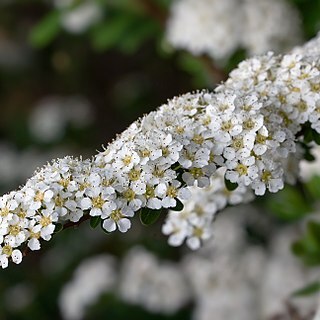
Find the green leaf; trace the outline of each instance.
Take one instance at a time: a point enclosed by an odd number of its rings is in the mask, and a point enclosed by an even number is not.
[[[305,130],[305,131],[303,135],[304,135],[303,139],[304,137],[304,142],[307,143],[311,142],[312,140],[313,142],[313,130],[309,127],[308,126]]]
[[[305,150],[304,159],[310,162],[314,161],[315,159],[315,157],[311,154],[310,150]]]
[[[314,130],[313,131],[313,140],[317,143],[315,144],[320,145],[320,134]]]
[[[130,26],[131,20],[128,15],[117,15],[110,17],[105,22],[99,23],[92,29],[91,38],[93,45],[96,50],[106,50],[111,48],[117,45],[121,42],[123,37],[130,31]]]
[[[184,207],[183,203],[178,199],[176,197],[175,201],[176,199],[176,206],[172,208],[170,208],[170,210],[177,211],[182,211]]]
[[[40,48],[44,47],[50,43],[57,35],[60,30],[60,12],[58,11],[52,11],[35,26],[31,31],[29,38],[30,43],[34,46]]]
[[[94,229],[99,225],[101,221],[101,217],[99,216],[93,216],[95,217],[91,217],[90,220],[90,227]]]
[[[303,260],[305,264],[310,265],[320,265],[320,223],[313,221],[309,221],[306,232],[303,237],[299,240],[293,243],[292,248],[293,253],[298,256]]]
[[[286,185],[284,189],[275,194],[267,198],[265,205],[269,208],[272,213],[279,218],[284,221],[293,221],[301,218],[312,211],[311,203],[304,198],[301,192],[292,186]]]
[[[63,225],[60,223],[55,223],[55,226],[54,233],[58,233],[63,230]]]
[[[224,177],[225,186],[228,191],[234,191],[238,186],[238,184],[236,183],[234,183],[230,181],[225,178]]]
[[[315,174],[309,181],[305,183],[306,188],[310,194],[315,200],[320,199],[320,176],[316,175]]]
[[[136,19],[138,20],[131,26],[130,31],[131,32],[126,32],[124,36],[122,38],[121,42],[119,42],[119,46],[122,51],[126,53],[132,53],[136,51],[142,44],[147,38],[149,38],[157,33],[158,29],[157,25],[152,21],[144,21],[140,19]]]
[[[159,210],[154,210],[147,208],[142,208],[140,211],[139,215],[141,223],[144,225],[148,226],[155,223],[159,218],[162,211],[161,209]]]
[[[306,296],[314,294],[320,291],[320,282],[314,282],[310,284],[309,284],[302,288],[292,293],[292,295],[293,297]]]

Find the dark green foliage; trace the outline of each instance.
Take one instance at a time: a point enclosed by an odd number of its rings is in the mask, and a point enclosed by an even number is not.
[[[320,223],[314,221],[310,221],[307,225],[306,231],[303,237],[299,240],[293,243],[292,248],[293,253],[298,256],[303,260],[305,264],[310,265],[320,265]]]
[[[142,208],[139,212],[139,214],[140,220],[143,225],[148,226],[154,224],[159,218],[161,214],[162,210],[155,210],[147,208]]]

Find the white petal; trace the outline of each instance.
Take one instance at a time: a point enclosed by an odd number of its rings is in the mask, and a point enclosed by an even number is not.
[[[1,266],[3,269],[8,267],[8,259],[5,255],[1,255],[0,258],[0,262]]]
[[[187,240],[186,242],[190,249],[195,250],[199,249],[201,244],[200,239],[196,237],[192,237],[188,239]]]
[[[113,219],[107,218],[109,219],[104,220],[103,225],[102,225],[105,230],[109,232],[115,231],[116,229],[116,224]]]
[[[120,232],[127,232],[127,230],[131,227],[131,223],[129,219],[123,218],[124,219],[120,219],[117,223],[118,227]]]
[[[32,251],[39,250],[40,248],[40,241],[37,239],[33,238],[28,241],[28,246]]]
[[[90,198],[83,198],[81,201],[80,206],[81,204],[81,209],[84,210],[88,209],[92,206],[92,202]]]
[[[12,257],[12,261],[17,264],[21,263],[22,259],[22,255],[21,251],[16,249],[17,250],[13,250],[11,257]]]

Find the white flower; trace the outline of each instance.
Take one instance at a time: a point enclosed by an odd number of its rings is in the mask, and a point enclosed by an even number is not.
[[[94,188],[90,188],[86,193],[88,197],[86,197],[82,198],[81,203],[81,208],[82,210],[86,210],[90,209],[89,214],[92,216],[104,216],[105,214],[109,214],[111,210],[114,210],[115,206],[116,206],[114,202],[110,197],[109,195],[102,194],[101,191],[100,187],[96,187]]]
[[[196,250],[200,248],[202,239],[203,241],[207,240],[212,236],[212,232],[210,224],[208,224],[208,221],[201,221],[201,222],[197,224],[192,226],[192,231],[191,233],[186,241],[188,247],[192,249],[192,250]]]
[[[162,183],[157,186],[155,190],[155,194],[159,197],[162,198],[162,205],[164,208],[175,207],[177,203],[175,198],[178,198],[182,200],[188,199],[190,196],[190,191],[186,188],[180,188],[181,184],[178,180],[173,180],[170,185],[169,185]]]
[[[117,201],[117,205],[115,209],[110,212],[104,220],[102,226],[106,231],[110,232],[114,231],[118,227],[119,231],[122,232],[127,232],[130,227],[131,227],[131,223],[128,217],[133,217],[134,213],[134,211],[128,206]]]
[[[62,14],[61,22],[63,27],[68,31],[72,33],[82,33],[87,29],[93,24],[100,20],[102,16],[101,11],[102,10],[95,1],[88,1],[76,6],[77,7],[64,11]]]
[[[162,233],[166,235],[169,235],[168,242],[171,246],[180,246],[186,238],[190,232],[190,226],[186,220],[183,220],[178,217],[177,216],[181,213],[173,212],[170,213],[170,218],[168,218],[162,227]]]
[[[13,262],[17,264],[21,263],[22,259],[22,255],[21,251],[17,249],[13,249],[10,245],[5,245],[1,247],[0,260],[0,261],[2,268],[6,268],[8,265],[8,258],[11,258]]]
[[[114,157],[115,159],[114,163],[112,165],[116,171],[117,170],[127,172],[133,168],[134,166],[138,164],[140,159],[137,153],[131,149],[126,146],[123,146],[121,150],[116,153]]]
[[[241,16],[236,8],[239,2],[232,0],[222,1],[212,0],[182,0],[175,1],[171,7],[171,12],[167,28],[167,39],[174,47],[186,49],[196,55],[206,53],[215,58],[219,59],[223,59],[229,56],[234,51],[238,44],[238,35]]]

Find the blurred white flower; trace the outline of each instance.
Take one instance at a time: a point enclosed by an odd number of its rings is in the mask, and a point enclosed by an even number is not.
[[[78,96],[65,97],[53,96],[52,97],[48,97],[38,103],[38,104],[33,110],[29,118],[29,128],[34,137],[40,141],[48,143],[61,139],[64,136],[66,128],[69,123],[77,127],[84,127],[90,124],[93,118],[92,115],[90,103],[82,97]]]
[[[190,51],[193,55],[207,54],[215,59],[226,59],[238,48],[244,47],[250,55],[265,53],[270,50],[279,51],[288,49],[300,42],[301,38],[301,23],[298,11],[285,0],[247,0],[243,1],[231,0],[220,1],[218,0],[175,0],[171,7],[170,16],[168,20],[166,36],[168,41],[173,47]]]
[[[63,287],[59,297],[59,305],[63,319],[70,320],[78,320],[84,317],[86,308],[94,303],[98,299],[100,295],[112,289],[116,280],[115,262],[113,257],[106,255],[101,255],[89,258],[85,260],[79,265],[74,273],[72,280]]]
[[[179,310],[189,299],[189,289],[186,285],[185,280],[177,265],[163,261],[159,262],[155,256],[141,248],[133,248],[127,255],[122,264],[122,268],[120,282],[120,295],[124,301],[131,303],[140,305],[152,312],[158,313],[171,314]]]
[[[14,40],[10,39],[5,36],[0,34],[0,66],[3,68],[11,68],[20,67],[26,65],[30,59],[31,52],[29,51],[27,47],[20,43],[14,41]]]
[[[248,51],[250,55],[261,54],[270,50],[278,52],[287,50],[298,44],[302,40],[301,27],[301,23],[298,11],[286,0],[244,0],[243,10],[244,12],[244,17],[242,27],[243,29],[241,33],[242,37],[242,44]]]
[[[69,8],[62,13],[61,21],[62,25],[68,32],[75,33],[81,33],[88,29],[90,26],[98,21],[102,18],[102,12],[100,6],[94,1],[88,1],[73,7]]]
[[[5,304],[6,306],[10,311],[17,312],[21,311],[32,303],[35,297],[35,294],[34,289],[31,284],[25,283],[19,283],[9,288],[5,291],[4,298]]]
[[[217,59],[224,59],[231,55],[239,43],[239,25],[242,23],[237,8],[238,4],[238,0],[226,0],[222,1],[216,0],[178,0],[173,2],[171,9],[171,13],[167,27],[167,38],[169,42],[173,47],[185,49],[196,55],[198,55],[206,53]]]
[[[287,227],[286,229],[282,228],[274,237],[271,248],[271,254],[266,261],[263,275],[261,278],[261,311],[263,319],[267,319],[288,313],[287,312],[287,302],[295,306],[304,316],[313,312],[315,308],[318,298],[315,294],[305,298],[294,298],[290,295],[295,291],[298,290],[313,282],[318,280],[320,275],[319,270],[308,268],[302,264],[302,262],[294,257],[290,250],[290,246],[297,236],[297,229],[293,227]]]

